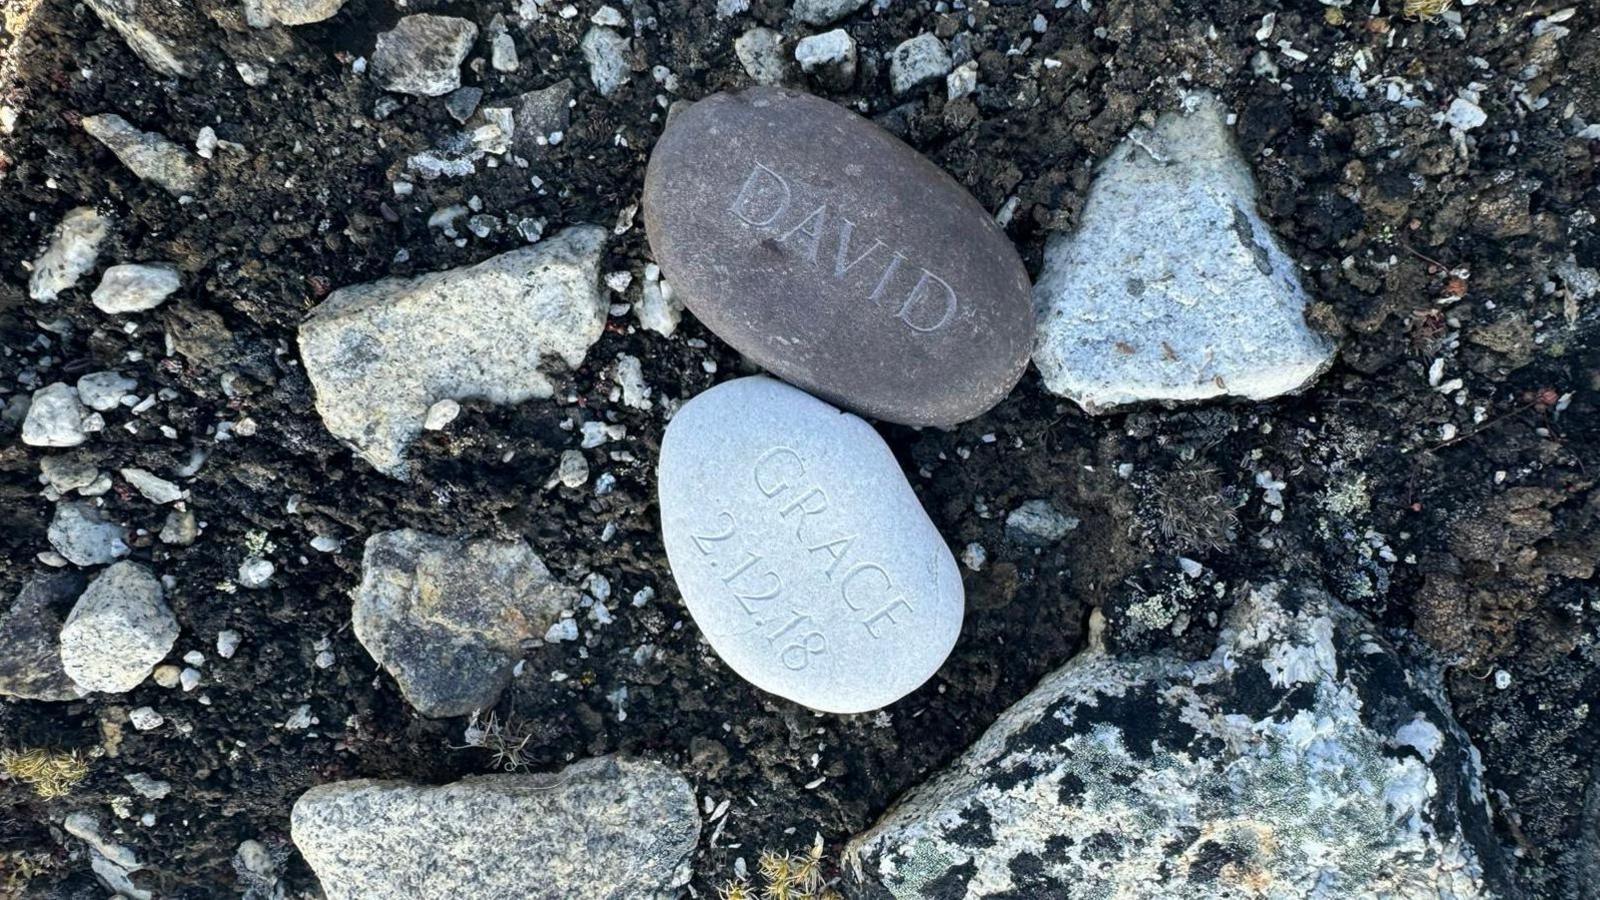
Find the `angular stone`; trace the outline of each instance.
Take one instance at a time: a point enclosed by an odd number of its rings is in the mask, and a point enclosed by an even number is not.
[[[546,151],[552,134],[563,133],[569,128],[573,84],[569,79],[564,79],[545,88],[527,92],[509,101],[513,112],[514,132],[513,147],[518,154],[528,158],[537,158]]]
[[[627,57],[631,47],[630,41],[611,29],[597,26],[590,28],[582,40],[581,49],[589,68],[591,80],[602,96],[610,96],[627,83],[631,76],[631,72]]]
[[[47,538],[56,551],[75,565],[90,566],[107,564],[128,554],[127,533],[124,527],[106,519],[99,508],[88,502],[62,502],[57,504],[54,516],[47,530]]]
[[[491,709],[510,680],[512,667],[522,658],[521,643],[542,636],[564,608],[576,607],[578,592],[555,581],[541,559],[522,541],[469,540],[443,537],[407,529],[377,533],[366,540],[362,582],[355,592],[352,616],[355,634],[374,659],[394,676],[407,700],[425,717],[449,717]]]
[[[866,4],[866,0],[795,0],[792,10],[793,16],[805,24],[817,26],[827,25],[855,12]]]
[[[477,37],[478,27],[468,19],[423,13],[402,17],[391,30],[378,35],[370,66],[371,78],[382,89],[421,96],[441,96],[461,87],[461,66]]]
[[[691,399],[671,420],[662,440],[658,481],[663,537],[676,584],[707,641],[734,671],[761,689],[824,712],[853,713],[881,708],[914,690],[935,673],[955,643],[963,617],[964,591],[954,558],[923,509],[886,444],[867,423],[783,383],[761,376],[728,381]]]
[[[0,617],[0,695],[39,701],[67,701],[79,698],[82,693],[62,668],[59,637],[63,621],[55,609],[83,592],[84,577],[75,571],[58,574],[35,576],[25,583],[8,613]]]
[[[82,276],[94,268],[101,245],[110,232],[111,219],[89,207],[78,207],[69,211],[60,222],[45,253],[36,260],[29,282],[29,294],[32,299],[46,301],[54,300],[60,292],[74,287]]]
[[[193,156],[181,147],[160,134],[140,131],[116,113],[82,117],[82,126],[86,132],[104,145],[140,179],[154,182],[175,196],[197,193],[202,183],[203,171]]]
[[[142,565],[125,561],[108,566],[85,590],[65,622],[60,635],[62,665],[68,676],[83,690],[122,693],[136,688],[171,650],[179,633],[179,625],[164,600],[161,582]]]
[[[26,445],[42,447],[70,447],[80,445],[86,438],[83,420],[86,412],[74,387],[60,381],[34,391],[21,431],[22,440]]]
[[[357,780],[322,785],[305,792],[295,804],[290,823],[293,842],[320,881],[328,900],[416,900],[420,898],[526,898],[532,900],[587,898],[670,900],[691,877],[690,860],[698,840],[700,821],[693,790],[679,773],[655,762],[616,757],[582,760],[553,775],[488,775],[435,787],[391,781]]]
[[[1330,365],[1335,347],[1307,325],[1304,315],[1308,301],[1295,268],[1255,209],[1256,186],[1224,120],[1226,110],[1209,95],[1194,95],[1190,112],[1163,115],[1153,133],[1132,135],[1107,158],[1091,186],[1077,233],[1050,236],[1035,296],[1039,317],[1035,359],[1047,390],[1072,399],[1091,412],[1143,401],[1192,401],[1224,396],[1265,399],[1302,388]]]
[[[1248,589],[1229,615],[1213,656],[1200,662],[1159,654],[1125,659],[1105,652],[1097,615],[1089,648],[1012,707],[951,767],[911,792],[846,850],[870,885],[861,896],[898,898],[995,897],[1395,897],[1507,897],[1504,867],[1476,753],[1451,712],[1437,671],[1405,662],[1372,624],[1314,587],[1271,584]]]
[[[795,44],[795,58],[804,73],[811,76],[824,87],[834,90],[845,90],[854,82],[857,64],[857,50],[855,40],[842,28],[802,38]]]
[[[898,45],[891,54],[890,70],[892,91],[896,94],[905,93],[929,82],[944,78],[950,72],[952,60],[942,41],[933,33],[923,33],[907,40]]]
[[[76,386],[79,397],[83,403],[94,410],[102,412],[114,409],[120,404],[121,400],[137,387],[137,382],[114,371],[100,371],[86,374],[79,379]]]
[[[758,85],[779,85],[787,78],[790,68],[789,61],[784,52],[784,42],[780,33],[769,28],[755,27],[743,33],[734,43],[735,53],[745,71]]]
[[[476,265],[410,278],[393,278],[337,289],[315,309],[299,331],[299,350],[316,392],[316,405],[328,430],[351,445],[378,470],[397,478],[407,477],[405,450],[420,433],[428,410],[438,399],[483,399],[503,405],[552,396],[550,373],[559,365],[576,368],[602,332],[608,308],[599,285],[599,260],[605,229],[578,225],[530,247],[504,253]]]
[[[282,24],[292,26],[308,24],[324,21],[334,16],[345,4],[346,0],[260,0],[263,10],[274,20]]]
[[[781,88],[759,87],[705,98],[672,118],[649,161],[643,200],[649,243],[676,296],[718,336],[771,372],[825,399],[868,416],[914,425],[951,425],[981,414],[1007,395],[1025,370],[1034,332],[1027,276],[1013,246],[988,213],[952,178],[878,126],[820,98]]]
[[[86,4],[106,25],[119,33],[136,56],[154,71],[171,76],[185,76],[198,66],[198,62],[184,57],[192,48],[183,49],[179,35],[168,30],[192,12],[193,7],[173,0],[86,0]]]
[[[114,314],[144,311],[157,307],[182,286],[177,268],[167,264],[123,264],[108,268],[90,299],[103,312]]]

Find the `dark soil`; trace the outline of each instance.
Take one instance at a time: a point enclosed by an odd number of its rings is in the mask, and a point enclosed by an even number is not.
[[[234,893],[233,850],[246,838],[288,851],[288,808],[310,784],[362,775],[442,782],[491,768],[486,752],[461,747],[466,721],[417,718],[348,628],[364,537],[394,527],[526,538],[570,582],[600,572],[614,585],[612,625],[582,621],[583,640],[536,649],[498,714],[528,723],[533,769],[620,749],[680,765],[704,799],[733,801],[725,825],[706,828],[694,886],[702,898],[762,849],[801,850],[820,832],[831,852],[978,736],[997,714],[1080,648],[1090,609],[1103,608],[1119,645],[1206,653],[1226,586],[1292,573],[1316,579],[1448,670],[1453,703],[1482,754],[1503,839],[1528,897],[1597,898],[1600,600],[1593,569],[1600,556],[1600,350],[1595,299],[1578,299],[1555,266],[1600,267],[1600,142],[1573,136],[1573,121],[1600,122],[1600,10],[1580,3],[1558,44],[1534,38],[1534,23],[1567,4],[1507,0],[1459,8],[1463,28],[1401,16],[1397,0],[1335,8],[1314,2],[998,2],[940,15],[915,2],[845,20],[862,53],[855,88],[831,98],[869,113],[949,171],[992,211],[1018,198],[1008,231],[1034,273],[1046,231],[1073,226],[1097,159],[1190,86],[1210,86],[1230,104],[1262,189],[1262,205],[1319,301],[1313,320],[1342,341],[1341,362],[1299,398],[1092,417],[1042,391],[1033,373],[992,413],[952,431],[882,428],[949,544],[982,543],[990,563],[967,577],[968,619],[954,655],[924,688],[879,714],[821,716],[755,691],[717,661],[681,608],[657,532],[652,469],[664,416],[610,403],[612,360],[631,352],[660,396],[686,398],[743,369],[739,357],[689,318],[670,341],[617,318],[558,397],[505,409],[470,403],[452,428],[418,443],[412,483],[381,477],[323,430],[293,345],[297,323],[332,287],[471,263],[524,243],[512,227],[458,243],[425,224],[432,210],[475,197],[500,218],[612,224],[637,197],[664,103],[749,83],[731,48],[756,23],[801,36],[784,3],[760,0],[732,19],[690,0],[635,2],[634,79],[611,99],[594,92],[577,45],[596,6],[516,30],[522,69],[505,77],[475,62],[466,77],[495,99],[572,78],[579,98],[565,140],[526,170],[508,166],[392,192],[406,158],[458,130],[440,99],[405,98],[387,119],[373,115],[383,93],[351,68],[401,12],[385,2],[353,0],[329,23],[263,32],[245,27],[238,4],[196,0],[182,29],[213,73],[181,81],[155,76],[86,8],[60,0],[5,0],[0,99],[22,115],[0,144],[0,400],[106,367],[173,394],[140,415],[120,409],[80,452],[108,472],[129,464],[168,473],[200,450],[207,460],[186,487],[205,530],[190,548],[156,541],[165,512],[118,481],[106,511],[140,530],[134,555],[177,581],[168,598],[185,630],[174,652],[206,651],[205,684],[190,694],[154,686],[67,704],[0,703],[0,746],[78,748],[93,755],[91,776],[68,798],[45,803],[20,784],[0,780],[0,867],[21,853],[43,859],[24,896],[78,896],[94,884],[58,828],[66,813],[133,796],[117,837],[151,867],[160,896],[198,898]],[[156,312],[112,321],[88,302],[97,272],[51,305],[27,299],[27,267],[67,209],[88,203],[117,220],[100,264],[166,258],[185,271],[185,289]],[[207,192],[188,206],[135,177],[77,126],[81,115],[112,111],[188,146],[203,125],[245,150],[218,150]],[[53,505],[39,495],[39,457],[0,421],[0,596],[10,599],[40,564]],[[896,99],[888,92],[887,51],[927,29],[979,64],[979,92],[947,102],[942,86]],[[594,471],[616,476],[612,493],[547,488],[576,406],[626,426],[628,437],[585,452]],[[1004,514],[1040,497],[1083,520],[1068,540],[1040,552],[1007,540]],[[1434,118],[1472,81],[1489,120],[1459,144]],[[278,572],[268,590],[229,590],[239,563],[265,539]],[[649,255],[639,226],[610,241],[606,270],[640,273]],[[422,1],[404,11],[447,11],[485,25],[502,4]],[[1465,383],[1466,402],[1431,388],[1426,370],[1437,356]],[[138,799],[123,777],[139,771],[173,783],[167,800]],[[150,704],[170,721],[150,734],[126,725],[126,711]],[[249,88],[233,73],[235,60],[270,65],[269,82]],[[234,660],[216,659],[215,635],[229,627],[245,637]],[[315,878],[290,853],[289,891],[314,892]],[[215,426],[249,418],[257,433],[219,442]],[[1259,479],[1285,482],[1282,510],[1265,502]],[[1177,574],[1180,555],[1208,567],[1198,584]],[[318,722],[298,732],[283,725],[306,703]],[[1279,70],[1275,81],[1250,64],[1263,46]],[[651,78],[656,65],[677,75],[675,95]],[[318,534],[344,540],[334,554],[308,547]],[[1270,10],[1277,29],[1264,46],[1253,36]],[[1409,110],[1385,95],[1390,85],[1420,102]],[[1348,76],[1364,52],[1364,98]]]

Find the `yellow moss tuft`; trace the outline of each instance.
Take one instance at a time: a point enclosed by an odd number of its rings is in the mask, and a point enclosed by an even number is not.
[[[36,748],[20,751],[7,749],[0,752],[0,769],[7,777],[29,785],[41,799],[53,799],[68,796],[89,774],[88,762],[76,751],[64,752]]]
[[[1403,12],[1405,16],[1425,21],[1435,18],[1449,9],[1454,0],[1403,0]]]

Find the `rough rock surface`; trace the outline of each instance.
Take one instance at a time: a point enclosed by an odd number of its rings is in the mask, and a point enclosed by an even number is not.
[[[582,40],[581,49],[589,68],[590,77],[597,91],[603,96],[610,96],[626,84],[631,75],[627,57],[631,44],[629,40],[612,29],[596,26],[589,29]]]
[[[40,701],[64,701],[77,699],[81,693],[62,667],[59,638],[63,620],[55,609],[83,592],[84,578],[80,573],[66,572],[35,576],[25,583],[8,613],[0,617],[0,695]]]
[[[94,410],[102,412],[112,410],[120,404],[121,400],[137,387],[137,382],[114,371],[99,371],[86,374],[76,382],[77,393],[83,404]]]
[[[344,5],[347,0],[261,0],[262,9],[276,21],[282,24],[291,26],[309,24],[324,21],[334,16]]]
[[[83,690],[122,693],[137,687],[171,650],[179,634],[179,625],[165,602],[161,582],[142,565],[124,560],[110,566],[90,583],[67,618],[60,635],[62,665],[68,676]]]
[[[513,666],[522,657],[521,642],[542,636],[564,608],[576,607],[577,592],[554,581],[544,563],[525,542],[456,539],[406,529],[378,533],[366,540],[362,582],[355,591],[352,618],[356,635],[376,661],[394,676],[407,700],[425,717],[448,717],[491,709],[510,679]]]
[[[22,440],[26,445],[42,447],[72,447],[81,444],[86,438],[84,419],[86,412],[74,387],[57,381],[34,392],[22,428]]]
[[[553,775],[492,775],[434,787],[387,781],[360,780],[321,785],[306,792],[294,806],[290,823],[293,841],[318,877],[329,900],[417,900],[421,898],[517,897],[544,900],[649,900],[672,897],[689,879],[689,860],[699,836],[700,821],[692,788],[680,774],[656,762],[603,756],[578,762]]]
[[[823,86],[831,89],[844,90],[854,81],[857,65],[857,44],[845,29],[834,29],[825,33],[807,36],[796,42],[794,56],[804,73],[813,77]]]
[[[144,311],[157,307],[181,286],[181,279],[175,267],[167,264],[122,264],[108,268],[90,299],[103,312],[114,314]]]
[[[175,13],[181,17],[184,8],[171,0],[86,0],[85,4],[108,26],[120,34],[134,53],[155,72],[170,76],[188,76],[197,65],[195,60],[185,58],[186,52],[172,34],[164,33]]]
[[[1476,752],[1452,716],[1434,672],[1406,664],[1367,621],[1315,588],[1271,584],[1248,590],[1230,612],[1213,656],[1195,663],[1163,655],[1119,660],[1097,641],[1012,707],[951,768],[914,790],[849,848],[868,882],[861,896],[908,898],[979,896],[1088,898],[1109,896],[1462,898],[1490,896],[1504,873],[1493,838]]]
[[[127,531],[123,526],[106,519],[100,508],[89,502],[63,502],[58,504],[47,532],[48,539],[53,548],[74,565],[91,566],[107,564],[128,554]]]
[[[866,4],[866,0],[796,0],[791,11],[794,17],[809,25],[820,26],[830,24],[856,11]]]
[[[71,210],[63,217],[46,251],[36,260],[29,281],[29,296],[35,300],[53,301],[61,291],[74,287],[82,276],[94,268],[101,245],[110,232],[111,218],[89,207],[79,207]]]
[[[410,278],[391,278],[336,290],[314,310],[299,332],[300,352],[316,391],[316,406],[328,430],[356,448],[377,470],[403,479],[406,475],[405,449],[420,434],[428,410],[437,400],[479,398],[506,404],[552,395],[552,362],[575,368],[601,334],[608,307],[597,282],[603,228],[578,225],[532,247],[511,251],[471,266]]]
[[[891,55],[890,68],[892,90],[896,94],[903,94],[929,82],[944,78],[950,71],[952,63],[950,55],[943,42],[934,33],[923,33],[907,40],[898,45]]]
[[[695,621],[718,655],[738,674],[764,690],[827,713],[856,713],[880,708],[915,690],[938,670],[959,636],[964,612],[964,587],[953,556],[914,493],[889,448],[868,423],[774,379],[753,377],[726,382],[695,397],[674,416],[662,440],[658,482],[663,537],[674,578]]]
[[[371,76],[376,84],[385,90],[422,96],[441,96],[461,87],[461,66],[477,37],[477,24],[462,18],[423,13],[404,16],[392,30],[378,34],[370,65]]]
[[[1329,365],[1335,348],[1304,321],[1308,300],[1295,267],[1257,211],[1254,179],[1224,119],[1227,111],[1210,95],[1194,94],[1186,111],[1162,115],[1153,132],[1133,134],[1113,151],[1095,176],[1076,233],[1052,235],[1045,246],[1043,267],[1034,293],[1038,316],[1035,362],[1049,391],[1073,399],[1090,412],[1142,401],[1191,401],[1229,395],[1261,400],[1302,388]]]
[[[175,196],[196,193],[202,184],[203,172],[195,158],[181,147],[159,134],[139,130],[118,114],[102,114],[82,117],[82,125],[85,131],[103,144],[139,178],[156,183]]]
[[[748,30],[734,41],[735,53],[746,73],[758,84],[771,85],[781,84],[789,75],[791,67],[784,46],[784,39],[779,32],[765,27],[756,27]]]

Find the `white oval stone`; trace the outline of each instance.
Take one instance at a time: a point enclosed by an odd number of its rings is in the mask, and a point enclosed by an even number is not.
[[[955,644],[963,617],[964,591],[954,557],[922,508],[887,445],[867,423],[797,389],[763,376],[726,382],[692,399],[674,416],[663,437],[658,477],[663,536],[674,577],[690,612],[716,653],[738,674],[764,690],[824,712],[853,713],[878,709],[910,693],[933,675]]]

